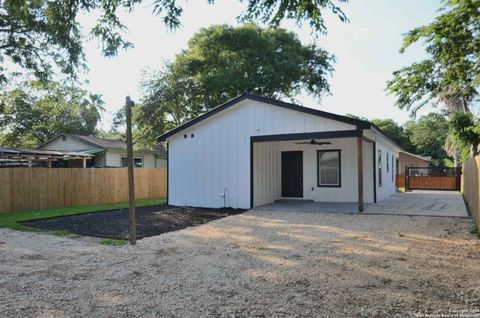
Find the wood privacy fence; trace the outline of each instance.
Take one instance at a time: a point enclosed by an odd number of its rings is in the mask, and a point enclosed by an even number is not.
[[[66,207],[123,202],[128,200],[127,168],[65,168],[61,169],[49,168],[1,168],[0,173],[0,212],[8,212],[59,207]],[[166,197],[167,177],[166,168],[137,168],[135,172],[135,195],[137,199],[152,198]]]
[[[396,187],[399,188],[405,188],[405,174],[397,174],[396,177],[395,182],[396,180]]]
[[[450,190],[457,191],[459,190],[457,177],[453,176],[408,176],[408,189],[417,190],[433,190],[431,189],[440,190]]]
[[[480,190],[479,186],[480,172],[480,156],[478,156],[467,160],[463,166],[463,172],[461,186],[461,191],[468,208],[475,220],[478,229],[480,226]]]

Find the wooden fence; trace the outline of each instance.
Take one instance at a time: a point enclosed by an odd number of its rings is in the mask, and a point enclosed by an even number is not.
[[[128,200],[127,173],[127,168],[62,168],[1,168],[0,173],[0,212],[8,212],[57,207],[66,207],[123,202]],[[137,168],[135,172],[135,195],[137,199],[150,198],[160,198],[166,196],[167,173],[166,168]]]
[[[396,177],[395,181],[397,189],[398,188],[405,188],[405,174],[397,174]]]
[[[468,160],[463,166],[463,171],[461,185],[461,191],[468,208],[475,220],[478,229],[480,226],[480,190],[479,186],[480,172],[480,156],[477,156]]]
[[[457,191],[459,190],[458,185],[458,177],[454,176],[408,176],[408,188],[415,190],[433,190],[431,189],[440,190],[446,190]]]

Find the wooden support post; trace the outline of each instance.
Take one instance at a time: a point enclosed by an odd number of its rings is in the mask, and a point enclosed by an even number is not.
[[[86,157],[83,157],[82,160],[82,168],[86,168]]]
[[[135,205],[134,182],[134,172],[133,149],[132,135],[131,120],[131,109],[133,102],[131,101],[129,95],[126,98],[126,116],[127,150],[128,172],[128,183],[129,205],[129,241],[133,246],[136,242],[136,220]]]
[[[363,140],[361,136],[357,137],[357,160],[358,182],[358,210],[359,212],[363,212],[364,208],[364,201],[363,180]]]

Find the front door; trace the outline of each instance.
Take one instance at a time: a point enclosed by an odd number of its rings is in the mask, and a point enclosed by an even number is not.
[[[303,151],[283,151],[281,159],[282,197],[303,197]]]

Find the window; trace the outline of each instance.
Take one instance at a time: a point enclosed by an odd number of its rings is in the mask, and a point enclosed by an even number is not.
[[[143,157],[134,157],[134,167],[137,168],[142,168],[143,166]],[[128,167],[128,158],[126,157],[122,157],[121,159],[121,163],[122,167]]]
[[[389,161],[390,155],[387,151],[386,156],[386,172],[388,175],[389,171],[389,166],[390,168]]]
[[[317,181],[318,187],[341,187],[341,161],[340,150],[323,150],[321,151],[317,151]]]
[[[378,186],[381,187],[382,187],[382,155],[381,150],[378,150]]]
[[[391,160],[391,164],[392,178],[392,182],[396,181],[394,179],[395,172],[394,174],[394,162],[395,160],[393,154],[392,155]]]

